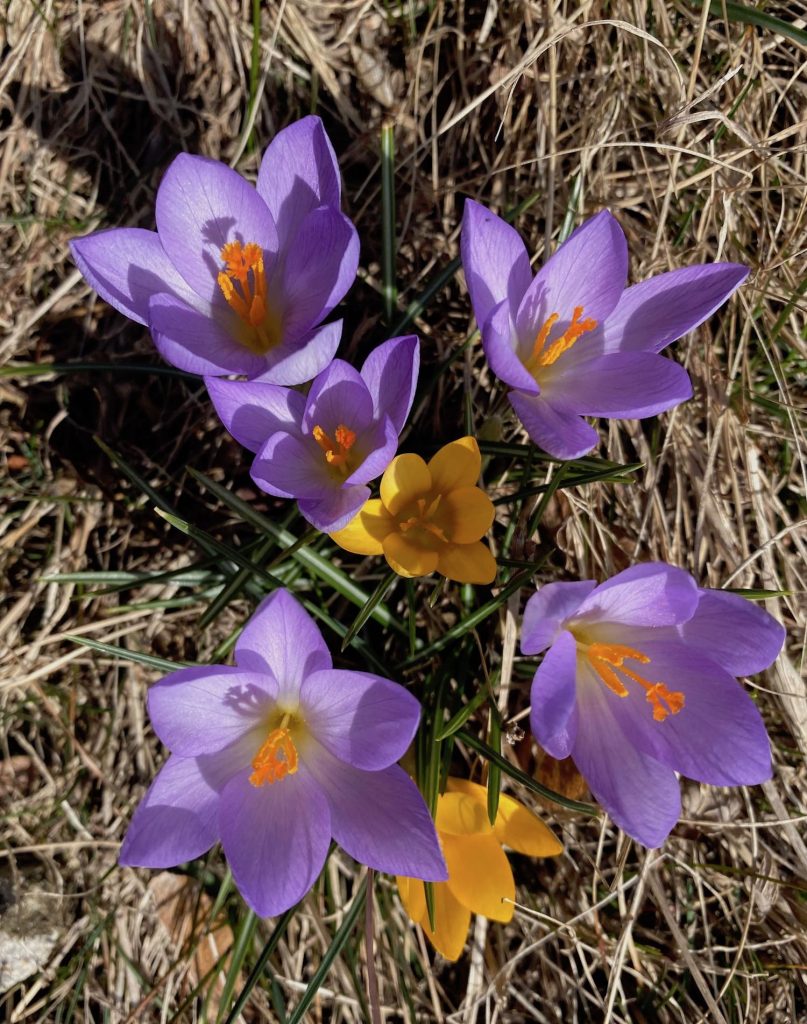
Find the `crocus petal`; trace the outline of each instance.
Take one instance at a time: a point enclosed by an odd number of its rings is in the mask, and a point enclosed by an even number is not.
[[[398,887],[400,898],[406,912],[414,922],[418,923],[426,912],[425,889],[422,880],[401,876],[396,876],[396,883]]]
[[[220,795],[200,772],[195,758],[184,758],[172,755],[157,775],[135,812],[120,851],[119,862],[124,865],[157,868],[170,867],[192,860],[209,850],[219,838],[217,813]]]
[[[260,916],[275,916],[290,908],[308,892],[322,869],[329,847],[331,835],[330,812],[328,802],[320,787],[304,766],[300,765],[298,771],[273,784],[254,786],[248,781],[252,768],[247,768],[232,779],[222,791],[219,809],[219,829],[223,848],[237,886],[248,905]]]
[[[520,356],[515,327],[508,302],[503,302],[494,308],[481,329],[482,344],[488,364],[495,375],[506,384],[528,394],[538,394],[540,389],[535,379],[522,362],[521,355],[528,358],[532,351],[525,347]]]
[[[217,665],[181,669],[168,675],[149,689],[147,701],[150,719],[157,736],[176,755],[191,757],[220,750],[253,728],[275,701],[278,688],[275,679],[267,673],[249,672],[239,668]]]
[[[298,503],[299,509],[304,518],[317,529],[324,533],[332,533],[337,532],[348,526],[370,497],[370,488],[360,485],[352,486],[342,485],[340,488],[320,498],[299,498]]]
[[[167,362],[189,373],[214,376],[230,374],[255,374],[263,365],[263,359],[238,342],[225,326],[212,317],[193,309],[181,300],[166,294],[156,294],[149,300],[149,325],[158,351]]]
[[[402,874],[431,881],[443,881],[448,877],[433,823],[422,796],[413,782],[397,764],[380,771],[362,771],[332,757],[321,749],[305,763],[327,796],[333,837],[348,854],[361,863],[391,874]]]
[[[561,760],[569,755],[575,743],[578,726],[576,691],[577,659],[577,648],[575,639],[570,632],[564,631],[558,637],[545,655],[533,678],[530,697],[531,701],[530,723],[533,734],[540,745],[552,756]]]
[[[524,610],[521,631],[521,653],[528,655],[540,653],[552,644],[564,628],[566,620],[573,616],[582,602],[594,589],[597,585],[595,581],[563,581],[544,584],[528,601]]]
[[[300,691],[300,703],[308,728],[316,739],[335,757],[359,769],[375,771],[388,767],[404,755],[416,732],[420,716],[420,703],[398,683],[369,673],[329,669],[310,674],[305,680]]]
[[[685,645],[699,650],[713,662],[721,666],[732,676],[752,675],[765,669],[775,660],[782,648],[786,634],[784,627],[762,608],[739,595],[726,592],[701,589],[699,593],[699,601],[693,617],[678,628]]]
[[[379,499],[370,499],[346,527],[332,533],[331,538],[342,548],[353,553],[364,555],[378,555],[383,553],[383,540],[394,527],[393,521]]]
[[[435,819],[439,833],[454,836],[465,836],[479,834],[492,835],[493,829],[487,814],[487,790],[472,783],[463,784],[463,780],[448,778],[447,783],[447,791],[439,797]],[[477,798],[477,790],[481,790],[481,799]],[[472,786],[474,790],[468,791],[467,787]]]
[[[380,497],[385,507],[393,516],[428,492],[432,486],[432,476],[423,459],[417,454],[405,454],[395,457],[384,473],[380,485]]]
[[[312,114],[294,122],[277,133],[264,153],[257,181],[257,190],[270,210],[276,223],[280,248],[285,249],[291,244],[302,221],[310,212],[321,206],[340,207],[340,178],[336,156],[320,119]]]
[[[455,961],[461,956],[470,923],[471,913],[452,893],[447,883],[436,884],[433,889],[434,905],[435,929],[431,930],[427,912],[420,920],[421,926],[435,949],[448,960]]]
[[[401,432],[411,408],[415,393],[420,365],[419,341],[415,334],[391,339],[374,348],[362,365],[361,374],[372,397],[375,417],[381,419],[385,414],[389,417],[397,433]]]
[[[720,307],[748,276],[748,267],[729,263],[715,263],[682,268],[650,278],[625,290],[616,307],[602,325],[602,350],[606,352],[623,351],[641,351],[658,352],[702,323]]]
[[[680,796],[679,785],[673,770],[639,751],[626,735],[611,713],[607,699],[608,690],[602,683],[593,681],[586,687],[585,704],[581,703],[578,733],[572,755],[576,765],[597,800],[620,828],[650,849],[661,846],[680,816]]]
[[[505,300],[514,314],[532,279],[530,263],[526,248],[517,231],[496,215],[471,199],[465,199],[461,237],[461,250],[463,269],[475,317],[480,327],[485,324],[494,306]]]
[[[280,589],[263,600],[245,626],[235,644],[235,658],[240,668],[258,672],[269,671],[279,683],[278,699],[298,695],[304,679],[315,671],[331,668],[331,656],[319,630],[314,621],[288,592]]]
[[[598,586],[581,604],[575,617],[581,623],[614,623],[629,627],[676,625],[688,621],[694,613],[699,600],[698,589],[691,576],[683,570],[661,562],[651,562],[636,565],[617,574]],[[623,630],[624,638],[619,642],[630,645],[627,639],[628,632]]]
[[[573,412],[569,411],[560,404],[551,403],[542,396],[533,396],[514,391],[508,394],[510,403],[532,441],[553,457],[565,460],[575,459],[589,452],[599,442],[597,431]]]
[[[441,546],[438,554],[437,571],[448,578],[458,582],[485,585],[492,583],[496,576],[497,564],[488,547],[482,541],[466,544],[449,544]]]
[[[266,260],[277,251],[277,231],[269,209],[253,187],[239,174],[223,163],[199,156],[180,154],[170,165],[159,186],[156,198],[156,221],[161,243],[172,263],[195,292],[203,298],[225,304],[217,283],[217,275],[224,268],[220,250],[230,241],[238,240],[244,244],[252,242],[262,247]]]
[[[345,481],[346,485],[366,483],[382,474],[395,456],[398,444],[398,437],[393,424],[389,417],[385,415],[382,421],[374,423],[364,431],[357,446],[365,453],[363,460]]]
[[[446,494],[455,488],[473,486],[477,483],[481,470],[481,456],[477,442],[472,436],[466,436],[444,446],[429,460],[428,467],[434,489],[437,493]]]
[[[302,221],[294,236],[294,243],[286,254],[281,286],[270,284],[270,302],[282,311],[284,338],[300,338],[323,320],[344,296],[354,281],[358,265],[359,247],[358,235],[349,219],[333,207],[322,207],[313,211]]]
[[[460,544],[470,543],[478,540],[488,532],[494,520],[495,510],[491,501],[485,492],[476,487],[461,487],[448,492],[443,498],[438,512],[440,521],[446,523],[446,535],[453,543]]]
[[[448,870],[448,887],[453,896],[464,906],[473,912],[501,922],[508,922],[513,916],[515,893],[515,886],[511,868],[498,840],[494,835],[474,835],[458,837],[445,834],[441,837]]]
[[[403,534],[396,532],[391,532],[382,541],[383,552],[391,568],[400,575],[408,578],[412,578],[432,573],[438,566],[438,555],[436,551],[424,549],[408,540]]]
[[[567,370],[562,359],[556,364],[560,370],[543,383],[543,394],[551,400],[557,395],[562,395],[569,406],[582,415],[617,418],[642,418],[655,415],[691,398],[693,393],[690,379],[684,368],[670,359],[650,352],[625,352],[600,356],[575,365]]]
[[[520,802],[505,794],[500,794],[498,811],[494,828],[495,835],[499,842],[521,854],[534,857],[545,857],[556,856],[563,852],[563,846],[548,826]]]
[[[173,266],[160,243],[158,233],[138,228],[113,228],[71,240],[70,247],[74,261],[89,284],[111,305],[126,316],[144,325],[148,323],[148,304],[153,295],[166,292],[191,301],[194,294]]]
[[[262,357],[263,361],[259,370],[250,374],[251,379],[286,386],[295,386],[311,380],[331,362],[337,350],[341,337],[342,321],[340,320],[314,329],[301,337],[286,338],[276,347],[271,349]]]
[[[280,497],[319,500],[341,488],[341,481],[332,473],[322,451],[311,438],[302,438],[297,434],[276,433],[270,436],[258,453],[251,467],[250,474],[255,483],[265,492]]]
[[[215,377],[206,377],[205,384],[216,411],[223,424],[236,440],[247,449],[257,453],[271,434],[278,432],[295,433],[299,428],[305,404],[305,397],[298,392],[285,388],[260,382],[223,380]]]
[[[332,438],[338,426],[345,425],[357,433],[361,432],[373,419],[373,401],[364,379],[352,366],[340,359],[335,359],[315,379],[308,394],[302,424],[303,433],[310,433],[317,425]]]

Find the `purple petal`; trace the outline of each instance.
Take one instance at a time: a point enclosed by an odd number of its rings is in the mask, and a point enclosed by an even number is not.
[[[312,211],[321,206],[340,207],[340,177],[336,156],[320,119],[312,115],[294,122],[276,134],[263,156],[257,182],[257,190],[270,210],[276,224],[280,248],[284,250],[292,243],[302,221]]]
[[[319,499],[306,498],[297,500],[300,512],[308,522],[323,533],[332,533],[342,529],[352,520],[371,495],[370,488],[361,485],[351,486],[346,485]]]
[[[532,441],[553,457],[566,460],[577,458],[589,452],[598,442],[599,438],[596,430],[577,415],[567,410],[561,405],[552,404],[541,396],[532,396],[514,390],[508,394],[509,401]]]
[[[604,352],[627,351],[659,351],[702,323],[720,307],[748,276],[749,269],[738,264],[716,263],[682,268],[650,278],[625,290],[619,302],[602,326]]]
[[[373,420],[373,401],[366,384],[359,372],[343,360],[335,359],[314,381],[308,394],[302,422],[302,432],[309,435],[319,425],[332,438],[339,425],[345,425],[358,434]]]
[[[138,228],[114,228],[71,240],[70,247],[74,260],[84,277],[103,299],[124,315],[144,325],[148,324],[148,304],[153,295],[164,293],[174,294],[194,302],[194,294],[173,266],[162,248],[157,233]]]
[[[560,581],[543,585],[528,601],[524,610],[521,631],[521,653],[529,655],[539,653],[554,643],[560,633],[564,630],[566,621],[573,616],[582,602],[597,585],[595,581],[586,580],[571,582]]]
[[[354,281],[358,265],[359,247],[358,235],[350,220],[333,207],[321,207],[308,215],[300,225],[294,237],[294,244],[285,255],[282,284],[270,283],[270,300],[282,313],[284,338],[297,339],[309,332],[324,319],[344,296]]]
[[[782,649],[786,635],[785,628],[762,608],[739,595],[726,592],[700,589],[699,602],[692,618],[679,627],[680,634],[687,646],[701,651],[711,661],[721,666],[732,676],[745,676],[757,673],[768,667],[776,658]]]
[[[578,717],[576,703],[577,644],[571,633],[563,631],[547,652],[536,672],[531,687],[531,710],[530,721],[533,734],[538,742],[553,758],[562,759],[569,755],[574,745],[578,726]]]
[[[304,679],[314,672],[331,667],[332,663],[329,651],[315,622],[286,590],[278,590],[263,600],[247,623],[235,644],[235,657],[239,667],[248,671],[271,673],[279,684],[279,700],[286,696],[297,697]]]
[[[216,411],[223,424],[236,440],[247,449],[257,453],[271,435],[278,432],[293,433],[298,432],[305,405],[305,397],[298,392],[280,386],[251,381],[233,381],[207,376],[205,384]]]
[[[355,449],[363,456],[362,461],[346,481],[347,485],[369,482],[382,474],[396,453],[398,445],[398,436],[394,426],[388,416],[384,416],[381,422],[377,422],[366,429],[356,443]]]
[[[529,258],[524,244],[517,231],[496,215],[471,199],[465,199],[461,236],[461,252],[463,269],[475,317],[480,328],[486,323],[494,307],[505,300],[513,316],[532,279]]]
[[[517,342],[515,329],[507,302],[503,302],[494,308],[481,330],[482,342],[486,358],[494,374],[505,383],[530,395],[537,395],[540,389],[536,381],[523,364],[517,350]]]
[[[172,755],[160,771],[134,813],[119,854],[119,862],[123,865],[155,868],[170,867],[192,860],[209,850],[219,838],[217,812],[220,795],[201,774],[195,758],[183,758]]]
[[[253,380],[285,386],[294,386],[311,380],[333,360],[341,338],[342,320],[315,329],[302,337],[287,339],[276,347],[269,350],[263,358],[263,363],[259,371],[250,375]]]
[[[277,683],[271,675],[220,665],[184,668],[168,675],[149,689],[147,701],[151,722],[157,736],[173,753],[183,757],[191,757],[220,750],[255,726],[277,697]]]
[[[264,492],[281,497],[313,500],[318,501],[339,490],[343,482],[333,474],[327,463],[323,452],[310,437],[303,438],[298,435],[278,433],[270,436],[255,458],[250,471],[251,477]]]
[[[180,300],[165,294],[157,294],[149,301],[149,323],[157,349],[166,361],[190,373],[215,376],[227,374],[254,374],[264,365],[264,360],[236,341],[229,331],[216,320],[193,309]]]
[[[673,770],[639,751],[612,715],[606,697],[608,690],[603,684],[592,679],[591,684],[579,698],[579,723],[577,736],[572,755],[576,765],[597,800],[618,826],[635,839],[650,848],[661,846],[680,817],[680,796],[679,785]]]
[[[557,365],[560,370],[543,383],[543,394],[551,400],[557,395],[562,395],[567,404],[582,415],[619,418],[644,418],[669,409],[691,398],[693,393],[690,379],[683,367],[669,359],[649,352],[624,352],[601,356],[566,367],[562,356]]]
[[[398,683],[368,673],[329,669],[307,676],[300,693],[300,703],[308,726],[315,738],[333,755],[357,768],[373,771],[385,768],[403,756],[417,731],[420,715],[420,703]]]
[[[179,154],[168,168],[159,186],[156,199],[156,219],[160,241],[172,263],[199,296],[227,307],[217,284],[217,276],[224,266],[220,251],[229,241],[255,242],[264,249],[267,278],[277,249],[277,232],[269,209],[253,187],[235,171],[222,163],[199,156]]]
[[[384,872],[432,881],[444,881],[448,876],[431,817],[416,786],[399,766],[394,765],[381,771],[363,771],[338,761],[321,748],[310,761],[310,769],[326,794],[330,808],[332,836],[348,854],[361,863]]]
[[[320,787],[302,764],[298,771],[273,784],[253,786],[248,780],[252,768],[247,768],[232,779],[222,792],[219,809],[219,827],[222,845],[236,884],[247,904],[261,917],[278,915],[297,903],[310,889],[323,867],[330,843],[331,826],[328,802]]]
[[[382,419],[386,414],[390,419],[398,435],[402,430],[414,399],[420,366],[419,340],[415,334],[388,340],[377,347],[369,354],[362,367],[361,374],[372,398],[375,419]]]
[[[575,619],[579,622],[620,624],[625,627],[624,637],[612,641],[631,646],[630,635],[627,627],[660,626],[676,625],[688,621],[694,613],[698,603],[698,589],[692,577],[683,570],[660,562],[651,562],[636,565],[617,574],[597,587],[579,606]]]

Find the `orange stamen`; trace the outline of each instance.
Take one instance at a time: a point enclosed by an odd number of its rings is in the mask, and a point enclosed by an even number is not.
[[[660,722],[665,720],[668,715],[674,715],[681,711],[685,704],[685,695],[679,691],[672,691],[662,682],[650,682],[634,671],[624,666],[625,660],[637,661],[641,664],[649,664],[651,659],[639,651],[624,645],[595,642],[589,645],[586,652],[591,666],[606,686],[619,697],[629,697],[629,691],[620,677],[620,674],[637,683],[645,690],[646,699],[652,706],[654,720]]]
[[[282,727],[273,729],[251,762],[254,771],[249,777],[249,781],[254,787],[259,787],[267,783],[274,784],[289,775],[295,774],[298,769],[298,754],[290,733],[288,729]]]
[[[431,520],[441,501],[443,495],[437,495],[428,506],[425,498],[418,498],[416,504],[418,511],[399,523],[399,528],[405,535],[411,528],[419,527],[430,533],[443,543],[449,543],[444,530]]]
[[[314,426],[312,433],[315,440],[322,450],[329,465],[340,467],[344,466],[348,458],[349,452],[356,442],[357,437],[356,433],[343,424],[339,424],[336,429],[334,442],[319,425]]]
[[[552,328],[559,318],[559,313],[553,312],[542,326],[536,337],[528,366],[531,371],[554,364],[558,358],[571,348],[582,335],[591,331],[597,327],[597,321],[591,318],[581,319],[583,312],[583,306],[575,306],[572,319],[565,331],[545,347]]]
[[[245,245],[238,241],[233,241],[226,244],[221,250],[220,255],[226,268],[217,275],[217,281],[225,299],[242,320],[255,329],[263,325],[267,315],[266,286],[262,248],[256,243],[252,242]]]

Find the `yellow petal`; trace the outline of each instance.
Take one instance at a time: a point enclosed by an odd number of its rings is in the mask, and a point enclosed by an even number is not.
[[[452,543],[465,544],[480,540],[489,530],[493,522],[495,511],[493,504],[489,497],[479,487],[462,487],[452,491],[444,497],[439,508],[439,520],[445,531],[446,536]]]
[[[350,552],[364,555],[383,554],[382,540],[393,527],[392,521],[379,499],[370,499],[362,507],[350,523],[343,529],[330,534],[331,538],[341,547]]]
[[[487,805],[487,791],[486,787],[468,780],[450,776],[446,779],[446,792],[452,792],[463,793],[472,797],[486,807]]]
[[[406,912],[413,922],[420,923],[427,912],[425,898],[425,892],[423,882],[419,879],[401,876],[395,876],[401,901]]]
[[[428,463],[428,468],[431,474],[434,491],[444,494],[457,488],[474,486],[479,478],[481,467],[481,457],[476,440],[469,435],[446,445],[437,452]]]
[[[480,834],[490,834],[492,830],[487,813],[486,805],[472,797],[460,792],[446,792],[439,798],[435,822],[438,832],[456,836]]]
[[[448,960],[457,960],[462,953],[470,922],[471,914],[452,894],[447,883],[435,883],[433,887],[435,910],[435,929],[434,933],[429,926],[428,914],[425,910],[421,924],[425,933],[437,950]]]
[[[410,541],[400,533],[392,532],[383,540],[383,552],[391,568],[400,575],[409,578],[426,575],[432,573],[438,565],[438,552],[420,547]]]
[[[512,902],[515,898],[515,887],[511,867],[495,835],[453,836],[445,834],[441,837],[443,850],[449,874],[447,885],[456,899],[470,910],[497,921],[506,922],[512,918],[514,906]]]
[[[394,458],[383,474],[380,486],[381,500],[388,511],[393,515],[414,502],[419,497],[428,493],[432,486],[432,478],[424,460],[416,454],[403,454]]]
[[[549,828],[534,814],[517,800],[501,793],[494,831],[499,841],[519,853],[536,857],[556,856],[562,852],[563,846]]]
[[[450,579],[463,583],[490,584],[495,579],[497,568],[496,562],[487,546],[480,541],[468,544],[449,544],[441,548],[436,570]]]

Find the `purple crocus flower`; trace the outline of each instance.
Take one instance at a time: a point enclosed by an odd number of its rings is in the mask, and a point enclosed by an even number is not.
[[[417,700],[395,682],[366,673],[333,669],[330,654],[315,623],[286,591],[277,591],[264,600],[244,629],[235,647],[237,668],[218,665],[181,669],[150,688],[148,702],[152,726],[172,752],[135,812],[120,852],[121,864],[154,868],[174,866],[199,856],[220,840],[236,883],[247,903],[261,916],[274,916],[293,906],[309,890],[322,869],[332,836],[354,859],[384,872],[441,881],[448,877],[432,821],[417,787],[397,764],[417,730],[420,708]]]
[[[238,382],[209,378],[205,381],[218,414],[230,433],[245,447],[258,454],[250,472],[262,491],[281,497],[297,499],[301,513],[317,529],[330,533],[345,527],[371,495],[367,483],[382,474],[396,453],[399,435],[412,405],[419,369],[418,339],[413,335],[388,340],[370,353],[360,372],[338,358],[316,377],[307,396],[285,388],[257,382]]]
[[[123,314],[149,327],[163,359],[185,371],[210,375],[244,375],[288,386],[310,380],[332,360],[340,339],[341,322],[318,326],[351,286],[357,270],[359,243],[353,224],[340,212],[340,178],[335,155],[319,118],[311,116],[299,120],[277,134],[263,156],[256,188],[224,163],[182,153],[171,163],[159,186],[156,201],[156,232],[135,228],[113,228],[71,241],[72,254],[81,272],[100,295]]]
[[[525,655],[546,651],[531,688],[531,728],[539,744],[555,759],[571,756],[598,801],[624,831],[650,848],[661,845],[680,816],[680,794],[675,772],[715,786],[754,785],[771,777],[770,747],[761,715],[735,677],[757,673],[773,662],[784,643],[784,627],[763,610],[733,593],[698,588],[688,573],[663,563],[648,563],[629,568],[599,586],[593,581],[549,583],[526,603],[520,648]]]
[[[670,408],[692,396],[690,378],[681,366],[658,355],[663,348],[697,326],[719,308],[748,275],[748,268],[728,263],[696,265],[666,273],[626,288],[628,263],[626,239],[615,218],[605,209],[582,224],[533,277],[525,244],[513,227],[477,203],[466,199],[462,227],[461,251],[465,277],[486,356],[493,373],[513,389],[508,398],[532,441],[558,459],[576,459],[597,445],[597,431],[580,417],[645,418]]]

